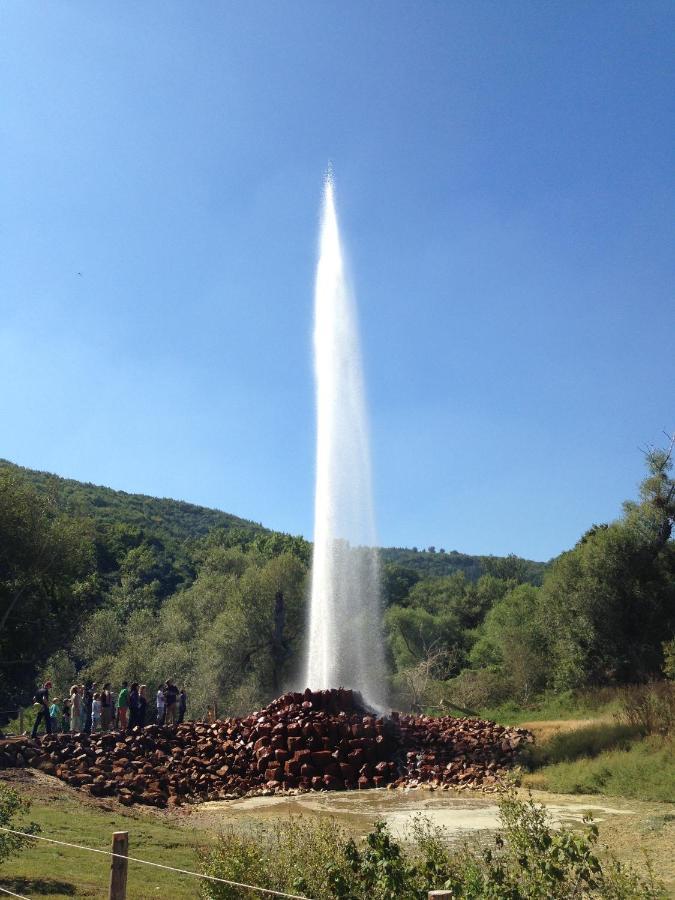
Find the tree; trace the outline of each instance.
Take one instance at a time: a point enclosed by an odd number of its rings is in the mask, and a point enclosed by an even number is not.
[[[540,590],[528,584],[523,584],[512,589],[489,610],[481,630],[481,636],[471,651],[470,657],[473,664],[479,666],[494,666],[501,670],[503,676],[512,686],[513,692],[523,702],[545,686],[548,667],[548,646],[542,619],[540,600]]]
[[[410,590],[420,579],[419,573],[410,568],[393,563],[387,563],[382,569],[382,590],[386,606],[397,605],[407,605]]]
[[[675,629],[675,547],[670,539],[675,515],[675,484],[669,474],[672,463],[672,444],[666,451],[647,450],[646,455],[648,474],[640,486],[641,501],[625,503],[623,519],[606,526],[595,526],[583,536],[575,548],[557,559],[542,588],[542,605],[546,612],[554,683],[561,688],[597,683],[636,681],[659,675],[663,662],[663,639],[672,636]]]
[[[27,699],[32,689],[35,676],[53,650],[69,639],[76,629],[82,614],[96,603],[98,586],[95,576],[90,522],[73,520],[59,511],[52,496],[37,493],[26,480],[11,472],[0,471],[0,693],[9,700]]]

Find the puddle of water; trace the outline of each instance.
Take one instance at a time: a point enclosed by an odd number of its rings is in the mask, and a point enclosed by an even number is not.
[[[414,816],[421,813],[435,825],[445,829],[450,839],[456,839],[473,832],[494,831],[499,827],[498,807],[493,796],[448,792],[367,790],[341,793],[311,793],[288,797],[284,796],[256,797],[238,800],[210,802],[200,805],[197,812],[208,815],[212,822],[222,816],[222,825],[241,824],[256,821],[268,821],[280,816],[301,814],[307,817],[331,817],[355,834],[364,834],[371,830],[373,822],[378,819],[385,820],[395,835],[401,838],[407,832]],[[578,822],[590,811],[597,822],[607,815],[630,813],[626,810],[603,806],[599,804],[565,803],[545,804],[556,824]]]

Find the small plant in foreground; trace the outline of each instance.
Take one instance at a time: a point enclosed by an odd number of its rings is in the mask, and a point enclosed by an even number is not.
[[[27,813],[30,807],[30,802],[22,799],[17,792],[0,784],[0,825],[4,828],[11,828],[35,835],[40,830],[37,824],[31,823],[27,826],[19,825],[15,820],[15,816]],[[0,865],[9,857],[21,851],[31,843],[29,839],[0,830]]]
[[[561,900],[573,897],[589,900],[655,900],[665,896],[648,871],[646,878],[634,873],[612,858],[604,862],[598,850],[598,829],[589,818],[582,829],[554,828],[544,807],[531,800],[521,800],[513,790],[507,790],[500,800],[501,827],[490,848],[482,850],[468,846],[450,847],[443,829],[434,828],[424,817],[417,817],[405,842],[398,844],[384,822],[378,822],[362,842],[357,843],[335,822],[291,818],[268,825],[259,825],[244,834],[233,829],[223,835],[216,848],[203,852],[205,874],[322,900],[329,898],[347,900],[425,900],[430,889],[447,889],[459,900]],[[203,886],[204,896],[216,900],[234,900],[250,894],[239,889],[214,883]]]

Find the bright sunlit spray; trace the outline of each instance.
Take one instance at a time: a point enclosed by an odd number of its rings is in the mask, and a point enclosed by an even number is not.
[[[315,293],[314,353],[316,388],[317,442],[314,543],[311,589],[309,644],[306,683],[313,690],[348,686],[359,691],[372,706],[384,706],[384,676],[378,555],[372,496],[370,453],[355,302],[347,281],[335,206],[333,177],[330,173],[326,177]]]

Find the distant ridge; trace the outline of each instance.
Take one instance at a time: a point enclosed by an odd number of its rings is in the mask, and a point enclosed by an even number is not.
[[[51,492],[62,509],[73,515],[90,517],[102,526],[127,525],[178,543],[199,539],[215,528],[234,530],[263,535],[276,533],[261,524],[218,510],[182,501],[127,492],[63,477],[50,473],[26,468],[4,459],[0,459],[0,473],[4,471],[12,472],[25,478],[38,490]],[[416,571],[420,577],[440,577],[462,572],[469,580],[475,580],[484,574],[492,572],[496,566],[513,561],[520,567],[521,578],[536,584],[541,582],[547,563],[515,558],[465,554],[454,550],[449,552],[426,549],[389,547],[380,549],[383,564],[391,563]]]
[[[10,471],[21,475],[38,489],[53,492],[57,502],[63,510],[75,515],[89,516],[102,524],[112,525],[122,521],[126,524],[136,526],[150,532],[162,531],[178,542],[203,537],[213,528],[242,529],[250,532],[269,533],[262,525],[222,511],[168,498],[157,498],[146,495],[126,492],[62,477],[54,474],[23,467],[0,458],[0,471]]]

